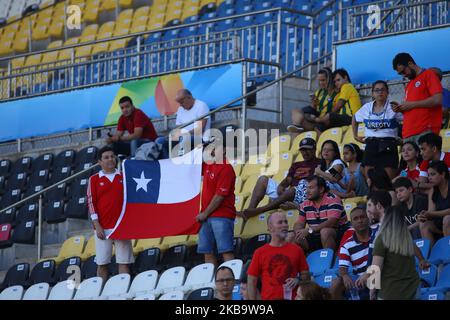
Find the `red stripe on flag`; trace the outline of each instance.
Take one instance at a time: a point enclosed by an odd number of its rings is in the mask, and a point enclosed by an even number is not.
[[[125,213],[119,225],[115,231],[110,237],[112,239],[143,239],[179,235],[197,234],[201,226],[195,219],[199,212],[200,206],[200,194],[194,198],[185,202],[173,204],[145,204],[127,203]]]

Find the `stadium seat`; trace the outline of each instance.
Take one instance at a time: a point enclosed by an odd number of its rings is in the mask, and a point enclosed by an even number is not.
[[[188,249],[186,245],[176,245],[164,251],[163,256],[159,265],[162,269],[169,269],[176,266],[185,265],[188,251]]]
[[[53,160],[54,157],[52,153],[45,153],[36,158],[33,162],[32,168],[34,171],[45,170],[51,171],[50,170],[52,166]]]
[[[173,291],[166,293],[161,296],[158,300],[183,300],[184,296],[184,293],[181,291]]]
[[[6,159],[4,159],[0,161],[0,176],[8,177],[10,173],[12,167],[11,165],[11,161]]]
[[[102,300],[106,300],[112,297],[116,296],[120,296],[127,293],[130,285],[130,275],[126,273],[122,273],[112,277],[107,281],[105,285],[101,294],[98,299]]]
[[[449,236],[442,238],[435,243],[431,250],[430,256],[429,258],[429,262],[436,265],[441,264],[448,264],[450,261],[450,236]]]
[[[25,172],[25,173],[29,173],[31,168],[33,159],[31,157],[27,157],[27,156],[19,159],[14,163],[11,169],[10,174],[15,174]]]
[[[2,197],[0,201],[0,206],[1,208],[5,208],[8,206],[20,201],[21,197],[21,190],[19,189],[9,189]]]
[[[311,253],[307,256],[307,261],[311,272],[313,276],[317,276],[322,274],[332,267],[333,260],[334,254],[333,250],[329,249],[321,249],[315,251]]]
[[[182,287],[179,289],[185,292],[191,291],[200,288],[206,287],[213,282],[214,272],[214,265],[210,263],[203,263],[192,268],[187,276],[186,280]]]
[[[239,259],[235,259],[227,261],[226,261],[221,264],[220,264],[218,268],[225,266],[230,268],[231,269],[232,269],[235,279],[236,280],[240,280],[241,274],[242,273],[243,261]]]
[[[11,224],[0,224],[0,249],[11,247],[13,243],[11,237],[11,232],[12,228]]]
[[[68,281],[62,281],[56,284],[51,290],[47,300],[72,300],[74,296],[75,292],[76,282],[70,279],[68,283]]]
[[[27,177],[28,177],[26,172],[19,172],[21,173],[16,173],[12,174],[8,181],[8,188],[11,189],[18,189],[22,191],[26,190],[27,181]]]
[[[48,186],[49,169],[40,169],[33,171],[33,172],[30,177],[30,179],[28,183],[28,190],[30,190],[34,192],[38,192],[37,188],[38,186],[43,188]]]
[[[23,296],[23,300],[46,300],[48,296],[49,292],[49,284],[44,282],[40,283],[38,283],[33,285],[29,288],[26,291]]]
[[[22,297],[24,293],[24,289],[22,286],[18,285],[14,286],[12,286],[5,289],[0,293],[0,301],[5,300],[22,300]]]
[[[278,174],[280,172],[284,172],[288,171],[291,166],[293,162],[294,158],[293,154],[289,152],[284,152],[277,155],[273,155],[270,160],[270,163],[263,173],[265,175],[270,176]]]
[[[156,298],[154,294],[145,294],[137,296],[132,300],[156,300]]]
[[[80,257],[76,256],[65,259],[58,266],[56,270],[55,279],[55,281],[59,282],[67,280],[69,277],[81,271],[81,261]]]
[[[269,156],[286,152],[289,152],[290,148],[291,140],[291,136],[287,135],[281,135],[274,138],[272,138],[268,145],[266,154]]]
[[[74,236],[64,241],[64,242],[61,248],[57,257],[52,258],[57,264],[61,263],[63,260],[76,256],[78,257],[82,255],[83,250],[84,246],[85,238],[84,236]]]
[[[268,243],[269,243],[271,238],[269,234],[259,234],[249,239],[244,243],[243,248],[243,260],[246,261],[252,257],[255,250],[260,247]]]
[[[240,259],[242,259],[242,252],[243,242],[242,238],[238,237],[234,237],[233,240],[234,254],[235,258]]]
[[[74,150],[65,150],[58,154],[54,160],[53,167],[55,168],[70,167],[74,166],[74,163],[76,154]]]
[[[339,146],[341,144],[343,133],[343,129],[339,127],[340,128],[331,128],[324,131],[320,136],[317,142],[317,155],[320,156],[320,151],[322,147],[323,142],[327,140],[332,140],[336,142]]]
[[[64,201],[60,200],[53,200],[55,201],[51,201],[44,206],[43,211],[43,219],[49,224],[54,224],[63,222],[66,220],[66,216],[64,214]]]
[[[197,289],[189,293],[187,298],[185,299],[188,300],[213,300],[214,296],[214,289],[212,288],[206,287],[208,288],[203,288]]]
[[[185,265],[186,269],[191,269],[197,265],[204,263],[204,255],[200,253],[197,252],[198,245],[196,244],[192,246],[189,246],[188,249],[188,256],[184,265]]]
[[[157,286],[154,291],[150,292],[156,295],[163,294],[172,291],[174,288],[181,287],[184,281],[186,271],[184,267],[177,266],[179,267],[174,267],[169,269],[162,273],[159,279]]]
[[[434,291],[439,291],[444,293],[450,290],[450,264],[449,264],[445,266],[444,266],[442,270],[439,272],[438,279],[435,285],[435,286],[428,288],[424,288],[420,291],[423,293],[423,292]]]
[[[83,280],[98,276],[97,275],[97,271],[96,256],[94,255],[92,256],[91,256],[84,261],[81,268],[81,276]]]
[[[437,267],[433,265],[432,265],[427,269],[420,270],[422,269],[418,268],[417,267],[419,275],[419,276],[422,281],[425,282],[427,288],[428,287],[432,287],[435,285],[437,276]]]
[[[8,224],[15,225],[17,220],[16,210],[15,208],[11,208],[1,213],[0,214],[0,224]],[[24,205],[21,209],[25,207]]]
[[[269,216],[269,214],[267,213],[263,213],[253,217],[249,218],[245,223],[242,231],[240,235],[243,238],[249,238],[259,234],[266,233],[268,229],[267,228],[267,220]]]
[[[29,276],[30,265],[27,263],[19,263],[9,268],[0,287],[0,291],[8,287],[15,286],[21,286],[25,287],[28,282]]]
[[[97,156],[98,148],[94,146],[84,148],[77,153],[76,162],[76,164],[95,163],[97,159]]]
[[[56,265],[54,260],[45,260],[36,264],[32,270],[31,269],[30,277],[28,283],[30,285],[32,285],[43,282],[53,285],[56,283],[55,274]]]
[[[239,236],[241,235],[244,224],[244,220],[240,217],[236,217],[234,221],[234,236]],[[241,211],[237,209],[235,209],[238,211]]]
[[[103,281],[101,277],[93,277],[85,280],[81,283],[75,294],[74,299],[75,300],[91,300],[96,298],[99,297],[101,292],[102,288]]]
[[[137,274],[150,270],[158,270],[159,272],[160,256],[160,249],[158,248],[149,248],[139,252],[136,258],[134,265],[133,264],[134,272]]]
[[[154,238],[150,239],[141,239],[137,240],[137,242],[134,248],[133,247],[133,252],[135,255],[139,253],[141,251],[145,249],[152,248],[157,247],[155,248],[166,249],[167,247],[167,245],[163,246],[161,244],[161,238]]]
[[[426,239],[416,239],[414,241],[416,245],[421,251],[422,254],[425,259],[428,259],[430,253],[430,249],[431,243],[430,245],[430,240]]]
[[[154,290],[158,279],[158,272],[155,270],[147,270],[136,275],[127,293],[120,296],[130,299],[144,295],[145,295]]]
[[[288,222],[289,226],[289,230],[293,230],[293,225],[294,227],[295,222],[297,222],[299,214],[299,211],[294,209],[292,209],[285,212]]]
[[[439,291],[428,291],[426,292],[421,294],[421,300],[445,300],[445,296],[443,292]]]
[[[86,220],[88,217],[87,200],[87,196],[79,196],[69,200],[66,207],[64,211],[64,216],[67,218],[82,219]]]
[[[365,148],[365,144],[355,140],[353,136],[353,131],[351,126],[348,126],[347,130],[345,132],[344,137],[343,135],[342,145],[353,143],[359,146],[361,150],[364,150]],[[363,123],[360,123],[358,127],[358,136],[364,136],[365,132],[364,134],[365,127]]]
[[[85,246],[83,251],[80,257],[82,261],[86,261],[90,257],[95,255],[95,237],[93,234],[89,239]]]
[[[15,243],[30,244],[34,244],[35,242],[35,233],[36,223],[33,219],[28,221],[22,221],[18,224],[16,226],[13,233],[12,238],[13,242]]]
[[[183,244],[187,242],[188,240],[188,236],[186,235],[181,235],[177,236],[172,236],[164,237],[162,240],[161,244],[169,247],[174,245]]]
[[[67,183],[61,183],[56,187],[45,193],[45,197],[47,201],[66,200],[66,195]]]
[[[71,171],[72,171],[70,166],[59,167],[53,166],[58,169],[54,169],[50,182],[51,185],[55,184],[67,178],[71,175]]]

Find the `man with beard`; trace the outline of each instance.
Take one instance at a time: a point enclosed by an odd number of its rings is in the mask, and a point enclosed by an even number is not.
[[[405,141],[413,141],[417,144],[419,138],[425,134],[432,132],[439,134],[442,122],[442,109],[443,89],[438,77],[432,70],[422,68],[416,64],[410,54],[406,53],[398,53],[393,60],[393,69],[400,75],[410,80],[405,89],[405,100],[403,103],[391,102],[392,108],[395,112],[402,112],[404,118],[402,135]]]
[[[295,293],[299,282],[299,273],[302,280],[309,280],[309,268],[303,250],[297,245],[286,241],[288,234],[288,222],[285,214],[281,212],[275,212],[269,216],[267,222],[269,231],[271,235],[271,242],[255,250],[251,263],[248,270],[248,294],[249,300],[256,300],[257,296],[257,284],[258,278],[261,278],[262,285],[261,292],[261,296],[262,300],[283,300],[286,291],[290,296],[285,299],[293,298],[292,293]]]

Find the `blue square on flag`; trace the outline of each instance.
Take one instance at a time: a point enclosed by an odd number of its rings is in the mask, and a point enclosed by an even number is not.
[[[159,161],[131,160],[126,160],[124,164],[126,175],[125,179],[126,181],[126,201],[129,203],[157,203],[159,197],[161,174],[161,170]]]

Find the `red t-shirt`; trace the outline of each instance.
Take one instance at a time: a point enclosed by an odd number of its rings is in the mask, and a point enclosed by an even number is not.
[[[288,174],[292,179],[291,187],[292,186],[297,186],[300,180],[305,179],[311,175],[315,174],[314,173],[315,168],[319,165],[320,165],[320,159],[316,159],[312,161],[302,161],[293,163],[290,168]]]
[[[419,176],[420,172],[420,168],[419,165],[416,165],[416,167],[414,170],[410,170],[409,167],[407,167],[401,171],[400,177],[401,176],[405,176],[406,174],[406,177],[412,180],[416,180]]]
[[[135,128],[143,128],[143,133],[141,137],[143,139],[149,139],[153,141],[157,138],[157,134],[151,121],[149,117],[141,110],[136,108],[133,112],[129,117],[120,116],[118,123],[117,130],[120,131],[128,131],[129,134],[133,134]]]
[[[266,244],[255,251],[248,270],[248,275],[261,278],[262,283],[261,298],[264,300],[283,300],[283,285],[288,278],[297,277],[299,273],[310,270],[303,251],[298,245],[291,243],[287,243],[281,247],[274,247],[269,244]],[[296,296],[296,287],[293,291],[293,296]]]
[[[209,217],[222,217],[234,219],[236,215],[234,189],[236,176],[233,168],[229,163],[221,164],[209,164],[203,163],[203,175],[202,200],[202,211],[206,210],[215,195],[225,196],[221,204]]]
[[[113,229],[121,213],[123,202],[123,179],[122,174],[116,173],[112,182],[101,172],[90,177],[87,193],[87,202],[90,216],[96,215],[98,216],[98,220],[103,229]]]
[[[402,134],[404,138],[419,134],[427,130],[430,130],[437,134],[439,134],[442,122],[442,105],[437,105],[431,108],[416,108],[403,112],[403,129]],[[419,101],[424,100],[436,94],[444,92],[438,77],[430,70],[425,70],[414,79],[408,83],[405,89],[405,101]]]
[[[420,176],[423,177],[428,177],[428,168],[430,161],[426,160],[423,160],[420,166]],[[444,161],[445,165],[446,164],[450,172],[450,152],[441,152],[440,161]]]

